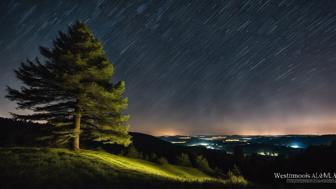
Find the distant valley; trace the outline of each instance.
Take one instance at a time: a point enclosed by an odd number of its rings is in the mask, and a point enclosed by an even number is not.
[[[336,141],[336,135],[288,135],[266,136],[257,136],[235,135],[197,135],[193,136],[161,136],[160,139],[175,144],[186,146],[203,146],[208,149],[219,150],[223,150],[230,154],[231,154],[236,150],[241,150],[244,154],[248,155],[255,154],[267,156],[277,156],[281,155],[286,156],[298,152],[311,146],[328,145],[335,141]]]

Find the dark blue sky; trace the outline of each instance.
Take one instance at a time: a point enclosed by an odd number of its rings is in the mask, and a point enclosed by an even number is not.
[[[336,109],[336,1],[295,0],[263,1],[252,0],[192,1],[183,0],[167,1],[70,1],[62,0],[56,1],[18,0],[0,1],[0,22],[2,27],[0,31],[0,53],[1,67],[0,74],[1,97],[5,94],[5,85],[18,85],[12,70],[27,58],[38,56],[38,45],[50,46],[51,40],[55,38],[58,30],[65,30],[70,23],[77,19],[84,20],[102,42],[109,57],[116,69],[116,79],[126,80],[127,94],[130,103],[128,112],[132,115],[131,124],[132,130],[158,134],[173,134],[178,133],[197,134],[268,134],[309,133],[336,133],[335,107]],[[8,116],[8,111],[14,111],[15,104],[1,98],[0,116]]]

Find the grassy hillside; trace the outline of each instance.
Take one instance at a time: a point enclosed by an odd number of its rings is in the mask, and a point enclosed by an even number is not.
[[[104,152],[82,150],[75,152],[64,149],[48,148],[0,148],[0,181],[1,179],[0,188],[119,188],[194,188],[239,188],[244,186],[238,182],[244,183],[240,179],[232,180],[222,180],[211,177],[196,169],[170,165],[161,165],[141,160],[114,155]]]

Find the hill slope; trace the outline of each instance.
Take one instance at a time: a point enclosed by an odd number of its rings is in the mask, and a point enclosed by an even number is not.
[[[0,148],[0,180],[1,178],[0,188],[19,188],[23,186],[27,188],[121,188],[209,188],[237,187],[239,186],[230,184],[226,181],[213,178],[196,169],[169,165],[160,165],[145,161],[136,159],[127,158],[103,152],[84,150],[77,152],[70,151],[65,149],[37,148]]]

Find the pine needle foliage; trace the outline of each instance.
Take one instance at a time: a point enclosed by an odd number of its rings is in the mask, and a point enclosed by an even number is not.
[[[79,148],[79,136],[88,138],[88,139],[105,143],[115,143],[127,146],[131,141],[128,132],[128,127],[127,122],[130,116],[122,114],[128,105],[128,99],[123,97],[125,89],[125,82],[121,81],[113,83],[112,78],[114,71],[113,65],[109,62],[104,51],[101,43],[93,34],[84,23],[78,21],[74,24],[70,26],[67,33],[59,32],[58,36],[53,42],[52,48],[40,47],[40,52],[44,59],[36,58],[34,61],[28,60],[22,64],[15,72],[18,79],[22,81],[23,85],[19,90],[7,87],[8,93],[6,97],[11,100],[17,102],[18,109],[25,109],[32,110],[33,114],[27,115],[12,114],[14,118],[22,120],[43,121],[47,121],[55,126],[54,132],[61,140],[65,141],[72,140],[74,150]]]

